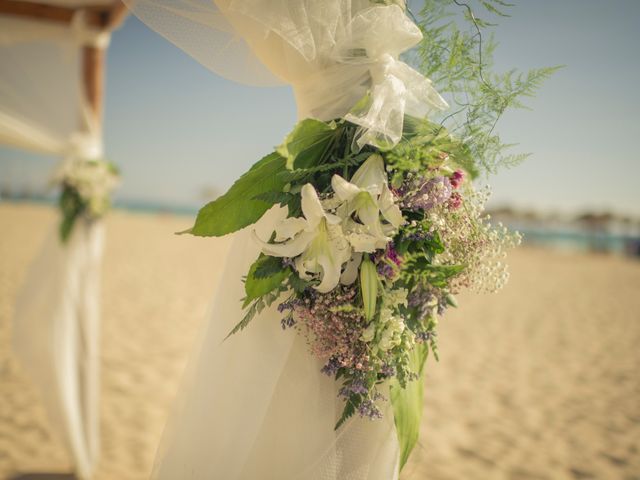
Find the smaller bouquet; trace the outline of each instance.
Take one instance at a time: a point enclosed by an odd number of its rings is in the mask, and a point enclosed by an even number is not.
[[[453,295],[466,287],[481,291],[496,291],[506,282],[507,272],[503,259],[505,250],[519,243],[519,237],[499,225],[494,228],[482,214],[488,191],[476,191],[470,180],[476,173],[467,149],[440,125],[407,116],[402,141],[387,151],[368,145],[361,149],[355,147],[359,127],[345,120],[326,122],[308,119],[300,122],[277,150],[254,165],[225,195],[202,208],[190,233],[203,236],[223,235],[253,224],[276,203],[287,210],[286,217],[275,225],[270,239],[254,237],[263,250],[246,275],[244,305],[247,314],[231,333],[241,331],[262,309],[277,302],[283,329],[293,329],[307,339],[311,353],[322,361],[322,371],[340,382],[339,395],[346,403],[335,429],[354,414],[373,419],[382,417],[380,406],[389,394],[401,447],[401,464],[405,462],[417,439],[422,403],[422,371],[429,349],[437,357],[436,330],[438,319],[448,307],[457,305]]]
[[[60,185],[62,189],[59,201],[59,206],[63,216],[60,226],[60,237],[64,244],[69,238],[78,218],[84,218],[90,221],[98,219],[107,213],[111,205],[110,195],[119,183],[119,173],[117,168],[113,163],[102,160],[87,160],[73,157],[65,160],[53,179],[54,183]]]

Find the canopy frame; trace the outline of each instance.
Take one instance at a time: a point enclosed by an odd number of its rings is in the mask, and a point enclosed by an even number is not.
[[[88,25],[103,31],[112,31],[120,26],[128,14],[128,9],[122,1],[116,0],[109,4],[69,7],[36,2],[13,0],[0,0],[0,15],[10,15],[36,20],[70,25],[76,12],[83,11]],[[85,95],[93,115],[100,125],[102,117],[104,100],[105,49],[94,46],[84,46],[82,63],[83,77],[83,84]]]

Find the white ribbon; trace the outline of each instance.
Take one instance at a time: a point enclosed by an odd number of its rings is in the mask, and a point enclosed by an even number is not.
[[[68,144],[67,156],[81,158],[88,160],[93,160],[102,158],[103,154],[103,148],[101,140],[98,135],[91,132],[76,132],[70,136]]]
[[[312,76],[303,83],[293,86],[302,114],[325,120],[339,116],[362,127],[356,143],[361,147],[368,144],[384,148],[397,144],[401,138],[405,114],[423,117],[435,111],[445,110],[449,106],[432,85],[431,81],[399,59],[400,54],[419,43],[422,38],[420,30],[397,5],[369,7],[355,15],[348,29],[349,35],[337,43],[330,56],[332,65]]]

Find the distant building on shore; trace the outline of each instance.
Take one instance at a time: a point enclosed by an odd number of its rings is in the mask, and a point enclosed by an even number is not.
[[[543,214],[534,210],[519,210],[508,207],[500,207],[487,210],[492,222],[500,222],[523,233],[525,242],[529,244],[551,246],[568,249],[579,249],[597,252],[610,252],[640,257],[640,218],[620,215],[610,212],[585,212],[575,215],[556,213]]]

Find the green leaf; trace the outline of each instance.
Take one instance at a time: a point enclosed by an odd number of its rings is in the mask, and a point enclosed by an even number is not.
[[[296,274],[292,274],[289,278],[289,284],[292,289],[297,293],[301,293],[311,285],[311,283],[306,281],[302,279]]]
[[[265,308],[269,306],[278,299],[283,290],[283,286],[255,300],[247,310],[243,318],[235,326],[225,338],[225,340],[234,334],[246,328],[256,315],[260,313]]]
[[[257,195],[252,199],[256,200],[260,200],[272,204],[272,205],[279,204],[283,205],[289,202],[293,196],[291,193],[285,192],[273,192],[265,192],[261,194]],[[280,171],[279,177],[282,173]]]
[[[346,167],[357,166],[364,162],[371,154],[370,152],[367,152],[349,156],[337,162],[327,163],[308,168],[301,168],[291,171],[287,170],[278,174],[284,181],[291,182],[301,182],[318,173],[342,170]]]
[[[372,319],[376,310],[378,287],[378,277],[376,267],[370,259],[366,258],[362,263],[360,267],[360,283],[365,317],[368,321]]]
[[[417,379],[408,383],[403,389],[396,380],[392,380],[390,391],[390,396],[393,408],[395,425],[400,447],[400,468],[403,468],[418,440],[423,408],[423,398],[424,386],[423,377],[424,366],[428,353],[428,347],[424,344],[417,344],[410,354],[410,369],[419,375]]]
[[[281,264],[279,269],[273,269],[273,257],[271,257],[261,254],[258,258],[252,265],[245,281],[245,290],[246,296],[244,300],[243,308],[245,308],[254,300],[276,290],[291,273],[290,268],[283,268]],[[257,277],[256,273],[258,270],[263,274],[267,273],[268,276]]]
[[[254,273],[255,278],[266,278],[282,272],[283,269],[282,258],[268,256],[261,254],[255,263],[256,267]]]
[[[256,222],[273,204],[261,196],[269,192],[281,192],[285,185],[277,174],[285,169],[285,159],[277,153],[272,153],[262,159],[236,181],[227,193],[204,206],[198,213],[194,226],[189,230],[181,233],[190,233],[196,236],[221,236],[232,233]]]
[[[334,123],[328,123],[313,119],[305,119],[297,124],[294,129],[286,138],[283,144],[279,146],[276,150],[280,155],[286,159],[286,163],[287,169],[291,170],[299,168],[307,168],[319,163],[323,156],[327,151],[334,137],[336,126]]]
[[[61,241],[63,244],[67,242],[70,237],[75,224],[84,211],[85,209],[85,205],[81,197],[75,189],[65,185],[62,190],[59,200],[59,205],[62,215],[62,219],[59,226],[59,232]]]
[[[361,397],[357,395],[351,395],[347,400],[341,416],[335,425],[334,430],[338,430],[347,420],[355,414],[357,408],[361,402]]]

